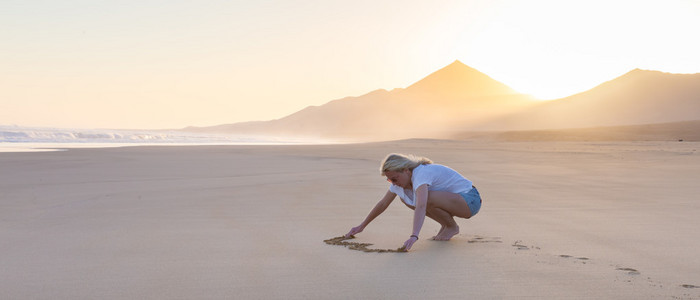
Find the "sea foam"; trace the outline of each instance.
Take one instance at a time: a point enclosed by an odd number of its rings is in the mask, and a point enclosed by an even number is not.
[[[278,144],[301,143],[314,143],[307,140],[300,139],[254,136],[245,136],[209,133],[195,133],[172,130],[126,130],[45,128],[22,127],[16,126],[0,126],[0,143],[58,143],[121,144]]]

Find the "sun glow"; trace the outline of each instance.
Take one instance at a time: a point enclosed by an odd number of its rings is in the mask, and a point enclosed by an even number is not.
[[[700,40],[695,37],[700,24],[700,1],[595,0],[579,1],[529,0],[361,1],[219,1],[203,5],[197,2],[174,1],[164,5],[158,2],[128,0],[92,2],[83,6],[72,2],[16,1],[3,6],[0,36],[0,64],[5,72],[0,73],[0,125],[120,128],[179,128],[281,118],[311,105],[322,105],[334,99],[361,95],[377,89],[404,88],[457,59],[518,91],[543,99],[554,99],[578,93],[637,68],[676,73],[700,73]]]
[[[700,10],[700,2],[624,1],[513,1],[499,8],[479,30],[463,37],[458,47],[462,61],[507,84],[518,91],[530,94],[541,99],[553,99],[567,96],[584,91],[636,68],[652,69],[680,73],[692,73],[700,71],[697,53],[700,48],[700,40],[690,37],[700,24],[697,17]]]

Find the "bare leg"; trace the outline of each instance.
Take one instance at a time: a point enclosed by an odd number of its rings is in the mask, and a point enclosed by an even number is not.
[[[426,209],[426,216],[441,224],[441,228],[438,233],[438,234],[432,237],[431,239],[436,240],[434,239],[438,236],[440,236],[447,226],[447,223],[443,222],[442,219],[439,218],[434,215],[433,214],[429,209]],[[406,206],[413,210],[415,210],[415,207],[413,206],[408,205],[404,203]]]
[[[446,226],[441,224],[441,228],[438,233],[438,234],[430,238],[433,240],[437,240],[438,237],[442,235],[444,231],[447,227]]]
[[[440,236],[447,227],[447,225],[443,223],[441,218],[435,216],[434,213],[426,209],[426,216],[427,216],[439,223],[441,225],[441,229],[438,231],[437,235],[433,236],[431,239],[435,240],[438,236]]]
[[[433,238],[434,240],[445,241],[450,239],[455,235],[459,233],[459,227],[453,217],[470,218],[471,216],[471,212],[463,198],[460,195],[448,192],[440,191],[429,191],[428,206],[426,210],[427,215],[428,215],[442,225],[440,232]]]
[[[432,215],[430,211],[427,208],[426,211],[426,216],[441,224],[441,228],[436,236],[434,236],[430,239],[434,239],[438,236],[445,230],[446,227],[447,226],[442,223],[441,223],[440,219],[437,219],[436,216]],[[406,206],[413,210],[415,210],[415,207],[413,206],[407,205],[404,203]]]
[[[442,225],[442,228],[438,234],[431,239],[439,241],[444,241],[448,240],[455,235],[459,233],[459,227],[455,221],[453,216],[443,210],[439,208],[430,209],[432,215],[437,216],[436,220]]]

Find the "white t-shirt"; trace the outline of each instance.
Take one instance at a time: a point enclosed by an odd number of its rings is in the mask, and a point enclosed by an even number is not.
[[[396,185],[392,184],[389,189],[391,192],[397,194],[407,205],[415,206],[415,189],[424,184],[428,184],[428,191],[446,191],[454,193],[460,193],[467,192],[472,189],[472,182],[451,168],[437,164],[418,165],[413,171],[411,179],[413,190],[409,189],[405,189]]]

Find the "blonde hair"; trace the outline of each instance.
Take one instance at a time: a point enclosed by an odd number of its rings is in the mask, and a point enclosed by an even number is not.
[[[385,172],[389,171],[393,171],[412,170],[420,165],[430,164],[434,163],[430,159],[423,157],[411,155],[407,155],[398,153],[393,153],[386,156],[382,162],[380,169],[381,175],[385,175]]]

